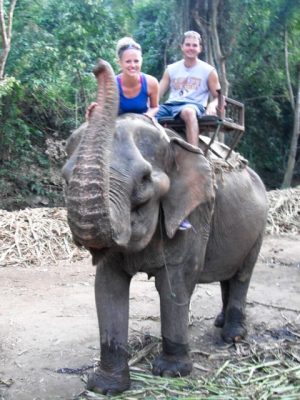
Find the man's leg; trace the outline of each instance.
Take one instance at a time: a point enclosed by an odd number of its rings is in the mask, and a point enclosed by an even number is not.
[[[197,147],[198,147],[199,139],[198,140],[199,132],[197,117],[196,110],[192,107],[185,107],[180,111],[180,116],[184,121],[186,125],[186,130],[187,142]]]

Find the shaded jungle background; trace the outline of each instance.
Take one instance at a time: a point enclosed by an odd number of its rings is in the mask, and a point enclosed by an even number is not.
[[[250,164],[262,177],[268,189],[274,189],[298,185],[300,180],[299,149],[298,145],[299,127],[299,107],[300,9],[298,0],[267,0],[263,2],[256,0],[205,0],[189,1],[170,0],[164,3],[159,0],[78,0],[74,2],[62,2],[58,0],[1,0],[0,5],[2,34],[0,41],[0,185],[1,198],[0,207],[11,211],[19,208],[63,205],[62,186],[60,171],[64,158],[63,146],[71,131],[83,122],[86,107],[95,97],[95,81],[91,71],[99,56],[109,61],[117,71],[115,48],[117,40],[124,35],[131,35],[142,45],[144,58],[143,71],[160,79],[166,65],[180,58],[179,42],[182,32],[191,29],[199,31],[204,38],[204,49],[201,58],[215,65],[219,73],[224,94],[244,103],[246,108],[246,132],[237,150],[249,159]]]

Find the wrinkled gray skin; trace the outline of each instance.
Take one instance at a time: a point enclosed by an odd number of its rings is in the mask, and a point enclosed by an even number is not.
[[[68,213],[68,220],[75,242],[89,249],[93,256],[93,263],[97,265],[95,284],[95,294],[100,333],[101,359],[99,368],[89,376],[88,389],[107,394],[122,392],[130,387],[127,346],[128,335],[129,289],[132,276],[140,271],[155,277],[155,284],[160,296],[162,345],[162,351],[153,364],[154,375],[183,376],[189,374],[192,367],[188,346],[188,313],[190,299],[196,283],[220,282],[223,302],[223,309],[216,319],[215,325],[221,328],[222,337],[228,342],[237,341],[245,336],[245,310],[246,296],[251,276],[261,245],[267,214],[267,205],[265,189],[259,177],[249,168],[215,175],[208,160],[204,156],[202,152],[171,133],[159,129],[146,117],[130,114],[117,118],[118,96],[113,74],[110,65],[101,60],[94,71],[98,81],[98,105],[94,110],[89,124],[85,124],[71,136],[68,145],[69,160],[62,171],[66,181],[66,198]],[[184,231],[178,230],[181,221],[187,216],[194,228]]]

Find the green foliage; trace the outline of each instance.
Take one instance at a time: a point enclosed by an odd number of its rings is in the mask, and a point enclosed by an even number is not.
[[[287,26],[291,33],[289,48],[300,57],[299,49],[300,45],[299,40],[300,35],[296,33],[296,28],[289,26],[293,20],[299,21],[299,13],[295,6],[295,2],[278,0],[261,2],[257,0],[248,1],[242,26],[232,57],[228,63],[228,77],[231,84],[231,96],[237,98],[246,104],[246,133],[239,147],[240,151],[249,159],[251,164],[263,177],[268,187],[274,188],[280,185],[285,167],[292,129],[293,114],[288,95],[284,55],[284,32]],[[290,56],[290,69],[293,78],[296,57]]]
[[[6,66],[6,78],[0,82],[0,166],[7,176],[28,193],[43,194],[48,181],[28,172],[30,165],[35,164],[42,168],[46,178],[51,164],[46,153],[46,137],[66,138],[72,129],[83,121],[86,107],[95,97],[96,85],[92,70],[97,58],[101,57],[109,61],[117,71],[115,47],[118,38],[127,35],[133,36],[143,47],[143,70],[160,79],[166,65],[180,58],[179,40],[183,31],[192,28],[193,12],[202,2],[171,0],[163,2],[159,0],[80,0],[64,2],[57,0],[23,0],[17,2],[14,17],[11,49]],[[221,48],[226,52],[229,48],[231,35],[238,32],[233,43],[233,51],[227,62],[227,72],[230,85],[230,96],[244,102],[246,106],[246,133],[238,148],[262,176],[269,187],[279,187],[286,162],[292,129],[293,114],[286,82],[284,51],[284,30],[288,31],[289,61],[292,87],[295,91],[296,70],[300,57],[300,16],[298,4],[293,0],[245,0],[241,2],[225,0],[219,3],[219,16],[218,25]],[[3,173],[0,177],[0,187],[3,182]],[[204,22],[205,14],[200,15]],[[50,196],[52,191],[45,189]]]
[[[177,0],[170,0],[166,2],[162,2],[159,0],[146,1],[137,2],[134,15],[136,23],[133,32],[134,38],[141,44],[143,51],[143,70],[148,73],[153,75],[160,79],[166,65],[176,60],[180,57],[179,46],[181,29],[180,26],[180,20],[174,11],[177,7]]]
[[[46,155],[42,153],[37,153],[36,156],[36,161],[39,166],[43,168],[48,168],[50,164],[49,161],[48,157],[44,156]]]
[[[67,136],[72,128],[83,120],[86,107],[93,97],[95,90],[95,82],[91,71],[97,59],[101,57],[115,64],[115,44],[118,38],[123,34],[122,21],[120,14],[113,13],[111,2],[99,0],[79,0],[75,2],[63,2],[56,0],[45,0],[38,3],[26,1],[19,4],[15,13],[15,28],[14,43],[7,66],[7,72],[16,76],[24,85],[30,97],[29,108],[25,114],[35,126],[43,125],[48,132],[59,131]],[[127,5],[119,0],[114,2],[121,10]]]
[[[27,126],[20,117],[20,110],[18,106],[18,102],[23,96],[23,92],[19,82],[14,79],[16,78],[6,78],[1,82],[0,97],[0,164],[14,157],[14,154],[21,158],[30,147],[30,143],[28,138],[30,133]]]
[[[1,80],[0,81],[0,103],[2,97],[7,96],[11,94],[15,86],[18,86],[19,83],[18,82],[14,77],[6,77],[5,79]]]
[[[45,176],[50,168],[49,160],[45,153],[47,136],[57,135],[61,138],[66,138],[74,128],[83,122],[86,107],[95,97],[95,80],[91,71],[96,61],[100,56],[115,65],[115,42],[128,31],[131,21],[131,11],[133,2],[129,0],[78,0],[74,2],[63,2],[59,0],[21,0],[16,7],[14,17],[12,46],[6,66],[6,74],[13,76],[0,83],[0,165],[5,170],[21,171],[35,163],[45,170]],[[23,183],[19,189],[26,194],[27,191],[42,194],[45,182],[31,174],[20,178],[10,175],[10,179]],[[27,183],[28,179],[34,183]]]

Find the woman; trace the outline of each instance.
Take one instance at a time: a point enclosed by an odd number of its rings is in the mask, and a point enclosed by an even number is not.
[[[151,118],[154,117],[158,110],[159,94],[159,85],[157,79],[152,76],[141,72],[142,62],[142,53],[141,46],[129,37],[124,37],[118,41],[116,49],[117,56],[121,71],[116,77],[116,82],[118,87],[120,98],[119,111],[119,115],[130,112],[133,113],[144,114]],[[88,119],[91,112],[97,103],[92,103],[87,110],[86,118]]]
[[[150,117],[154,117],[158,110],[159,94],[159,87],[157,79],[153,76],[141,73],[142,61],[142,55],[141,46],[132,39],[133,38],[125,37],[118,41],[117,46],[117,52],[118,62],[121,68],[121,73],[116,76],[120,97],[120,101],[119,114],[130,112],[148,115]]]

